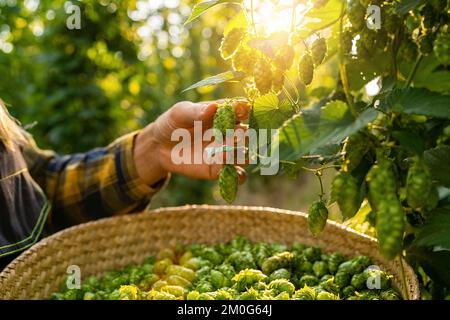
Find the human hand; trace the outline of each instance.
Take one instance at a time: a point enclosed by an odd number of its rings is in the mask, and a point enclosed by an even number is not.
[[[215,101],[213,102],[202,102],[198,103],[188,102],[180,102],[176,104],[163,114],[154,122],[150,124],[139,133],[136,139],[134,150],[134,156],[136,168],[139,175],[145,183],[151,185],[166,177],[169,172],[176,173],[195,179],[204,179],[213,180],[218,178],[223,164],[208,164],[203,162],[199,164],[190,163],[176,164],[171,157],[173,148],[179,142],[175,141],[171,141],[172,133],[178,129],[187,129],[191,134],[192,138],[191,149],[191,153],[193,157],[198,156],[202,159],[206,147],[212,142],[199,141],[195,141],[194,128],[194,121],[202,121],[202,131],[212,128],[214,116],[218,106],[223,101]],[[249,107],[247,103],[242,101],[236,101],[235,106],[236,118],[238,127],[240,121],[248,118],[249,112]],[[241,184],[245,180],[245,171],[240,167],[236,167],[239,175],[239,180]],[[195,148],[195,144],[200,144],[202,148]]]

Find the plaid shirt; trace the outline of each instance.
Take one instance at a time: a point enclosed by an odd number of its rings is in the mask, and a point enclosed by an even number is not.
[[[147,206],[151,198],[164,184],[164,180],[151,187],[145,184],[138,175],[133,161],[133,147],[135,138],[138,132],[134,132],[118,139],[106,147],[102,148],[97,148],[85,153],[61,156],[57,155],[52,151],[39,149],[31,136],[26,134],[27,142],[22,147],[22,153],[31,175],[43,190],[52,206],[52,210],[48,217],[46,229],[48,233],[73,225],[104,217],[135,212],[142,210]]]

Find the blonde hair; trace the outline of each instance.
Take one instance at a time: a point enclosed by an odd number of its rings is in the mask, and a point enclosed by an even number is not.
[[[8,112],[2,100],[0,98],[0,144],[8,148],[13,148],[14,142],[18,142],[23,140],[23,137],[20,126],[15,119],[12,118]]]

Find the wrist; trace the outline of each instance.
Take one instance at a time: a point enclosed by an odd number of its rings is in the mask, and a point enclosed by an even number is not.
[[[139,176],[147,185],[151,186],[157,183],[167,177],[168,173],[161,164],[161,149],[160,144],[156,141],[154,132],[154,125],[151,124],[145,128],[136,136],[133,153],[136,170]]]

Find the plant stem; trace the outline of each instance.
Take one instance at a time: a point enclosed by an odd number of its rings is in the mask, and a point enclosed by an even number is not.
[[[320,193],[319,197],[322,202],[323,198],[323,197],[325,193],[324,192],[323,184],[322,179],[322,173],[321,171],[317,171],[315,174],[319,181],[320,187],[321,192]]]
[[[252,26],[254,30],[255,36],[257,36],[257,32],[254,16],[254,7],[253,0],[250,0],[250,6],[251,16],[251,20]]]
[[[405,85],[405,89],[406,88],[410,86],[417,71],[420,64],[424,57],[423,55],[419,53],[419,55],[408,77],[407,81]]]
[[[330,166],[325,166],[315,169],[310,168],[306,167],[302,167],[302,169],[308,171],[316,173],[316,172],[321,171],[328,169],[339,167],[339,165],[328,165]]]
[[[291,25],[291,32],[293,32],[295,31],[296,23],[296,14],[297,0],[293,0],[292,7]]]
[[[343,45],[342,35],[343,31],[343,18],[345,10],[345,0],[343,0],[342,3],[340,19],[339,42],[339,72],[347,102],[351,111],[352,115],[356,118],[357,114],[353,101],[353,99],[350,93],[350,89],[347,76],[346,68],[344,60]]]

